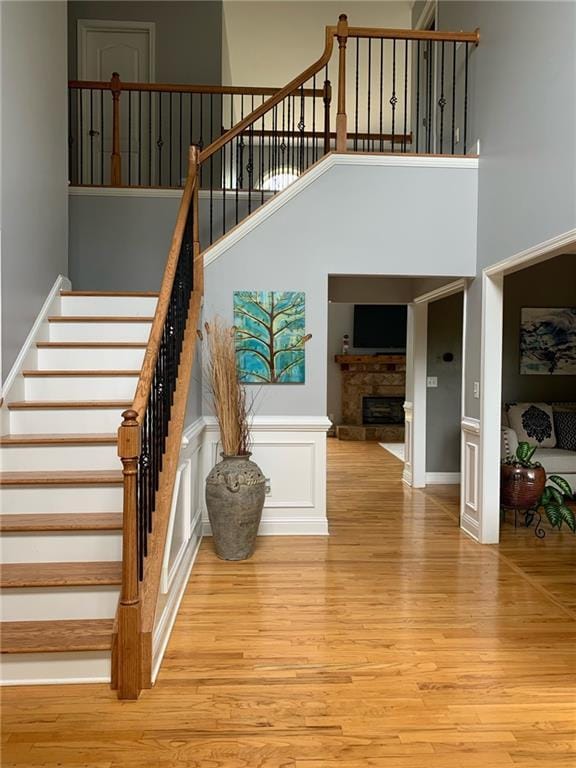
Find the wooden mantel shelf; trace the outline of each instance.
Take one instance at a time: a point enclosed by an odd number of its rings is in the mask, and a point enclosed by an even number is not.
[[[335,362],[340,364],[361,363],[365,364],[374,363],[399,364],[404,364],[406,360],[406,355],[379,354],[372,355],[335,355]]]

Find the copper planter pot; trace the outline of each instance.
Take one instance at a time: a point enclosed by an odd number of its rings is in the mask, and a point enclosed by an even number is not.
[[[546,473],[543,467],[528,468],[524,467],[504,464],[501,468],[501,503],[502,507],[513,509],[530,509],[536,507],[546,484]]]

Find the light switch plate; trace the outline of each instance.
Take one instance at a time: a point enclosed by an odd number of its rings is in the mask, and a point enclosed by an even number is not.
[[[427,377],[427,387],[430,388],[437,388],[438,386],[438,378],[435,376],[431,376]]]
[[[473,384],[473,395],[475,399],[479,399],[480,395],[480,383],[476,380]]]

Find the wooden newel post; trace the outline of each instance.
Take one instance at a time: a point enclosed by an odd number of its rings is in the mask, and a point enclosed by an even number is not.
[[[138,518],[137,495],[137,475],[140,450],[140,428],[138,422],[138,414],[133,410],[127,410],[122,415],[123,421],[118,431],[118,453],[123,465],[123,533],[122,556],[122,582],[118,613],[117,676],[118,697],[122,699],[137,699],[142,688],[141,671],[141,609],[138,570]]]
[[[120,105],[121,87],[119,74],[114,72],[111,79],[112,106],[113,108],[112,117],[113,121],[112,130],[111,178],[111,186],[121,186],[122,180],[122,176],[120,146]]]
[[[330,110],[332,95],[332,89],[330,80],[325,80],[323,88],[324,120],[324,154],[327,154],[330,150]]]
[[[336,152],[346,152],[347,146],[347,127],[346,104],[346,49],[348,34],[348,24],[346,14],[340,14],[337,26],[337,37],[339,46],[338,107],[336,122]]]

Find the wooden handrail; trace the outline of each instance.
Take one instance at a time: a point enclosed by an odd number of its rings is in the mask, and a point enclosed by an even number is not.
[[[189,209],[193,199],[198,177],[198,147],[192,146],[189,151],[189,171],[179,208],[176,222],[155,313],[135,395],[131,408],[137,415],[140,424],[147,406],[167,313],[187,218]]]
[[[420,41],[455,42],[471,43],[478,46],[480,39],[480,33],[479,29],[469,33],[461,32],[451,32],[424,30],[400,29],[383,29],[359,27],[348,27],[348,37],[380,39],[395,39]]]
[[[191,84],[155,83],[125,82],[118,78],[116,86],[120,91],[132,91],[170,93],[181,93],[221,95],[268,96],[274,96],[280,89],[272,87],[230,86],[222,86]],[[112,81],[68,80],[68,89],[87,90],[113,90]],[[323,97],[323,89],[318,89],[306,88],[302,92],[305,97]],[[298,94],[302,93],[298,89]]]
[[[333,48],[333,39],[336,27],[327,26],[325,30],[326,35],[324,52],[320,58],[257,108],[233,127],[220,136],[200,153],[199,161],[201,165],[204,162],[274,107],[295,91],[311,77],[319,72],[329,62]]]

